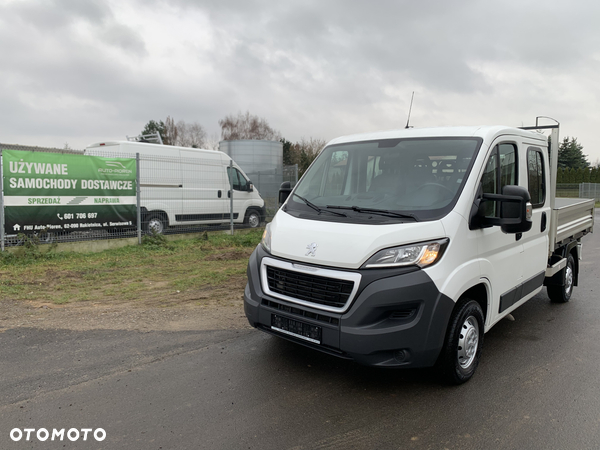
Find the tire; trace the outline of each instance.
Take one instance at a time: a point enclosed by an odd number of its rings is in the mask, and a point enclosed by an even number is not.
[[[255,210],[248,210],[246,214],[245,220],[244,222],[251,228],[256,228],[260,225],[261,221],[261,217],[259,212]]]
[[[567,257],[567,264],[563,271],[563,286],[547,286],[547,291],[551,301],[555,303],[565,303],[569,301],[573,292],[574,285],[575,265],[574,258],[570,252]]]
[[[148,234],[156,233],[157,234],[164,234],[165,229],[168,227],[168,224],[163,216],[159,214],[151,214],[146,217],[144,226],[145,230]]]
[[[482,349],[484,333],[484,318],[482,310],[479,304],[473,300],[465,299],[455,310],[450,321],[444,345],[439,360],[439,367],[445,383],[456,385],[466,382],[474,375],[480,359]]]
[[[54,242],[54,238],[55,238],[54,234],[47,231],[44,231],[37,234],[36,234],[39,240],[40,244],[51,244]]]

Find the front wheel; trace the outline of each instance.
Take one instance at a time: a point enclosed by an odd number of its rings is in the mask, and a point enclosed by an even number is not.
[[[468,299],[458,306],[451,318],[442,352],[440,356],[439,363],[444,380],[451,384],[461,384],[467,381],[474,375],[480,359],[484,334],[484,317],[481,307],[476,301]]]
[[[251,227],[249,228],[255,228],[259,226],[261,221],[261,218],[259,213],[255,210],[249,210],[246,214],[245,223]]]
[[[555,303],[565,303],[570,300],[574,286],[574,274],[575,260],[570,252],[567,257],[567,262],[566,266],[563,270],[563,286],[547,286],[547,290],[551,301]]]

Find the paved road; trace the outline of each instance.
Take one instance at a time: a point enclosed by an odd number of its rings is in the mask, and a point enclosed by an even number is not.
[[[502,321],[486,335],[484,355],[476,376],[463,387],[442,387],[430,371],[387,371],[367,368],[320,354],[252,330],[199,332],[47,331],[35,329],[12,329],[0,334],[0,450],[33,448],[46,449],[351,449],[600,449],[600,278],[600,233],[585,238],[580,283],[570,304],[551,305],[544,292],[513,313],[516,321]],[[108,437],[103,441],[69,442],[12,441],[8,434],[12,428],[104,428]]]

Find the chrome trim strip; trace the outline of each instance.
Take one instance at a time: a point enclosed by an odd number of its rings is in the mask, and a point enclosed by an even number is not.
[[[295,264],[267,257],[264,257],[261,263],[261,281],[263,292],[270,296],[308,307],[325,311],[337,313],[342,313],[346,312],[355,297],[359,287],[362,276],[358,273],[326,269],[305,265]],[[277,293],[271,291],[268,285],[266,265],[295,272],[354,282],[353,290],[351,292],[345,305],[340,308],[323,305],[298,299]]]
[[[271,326],[271,329],[276,331],[282,333],[298,338],[317,344],[321,344],[321,342],[317,340],[300,335],[289,331],[278,328],[274,326]]]

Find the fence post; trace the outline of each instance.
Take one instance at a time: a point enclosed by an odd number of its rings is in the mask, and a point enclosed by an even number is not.
[[[137,213],[136,211],[137,221],[137,228],[138,244],[141,245],[142,236],[141,223],[141,198],[140,175],[140,154],[136,152],[136,205]]]
[[[5,223],[4,208],[4,200],[3,183],[4,179],[3,172],[3,163],[2,150],[0,147],[0,251],[4,252],[5,248],[5,238],[4,227]]]
[[[230,234],[232,235],[234,234],[233,217],[233,165],[233,161],[234,160],[230,159],[229,171],[230,193]]]

